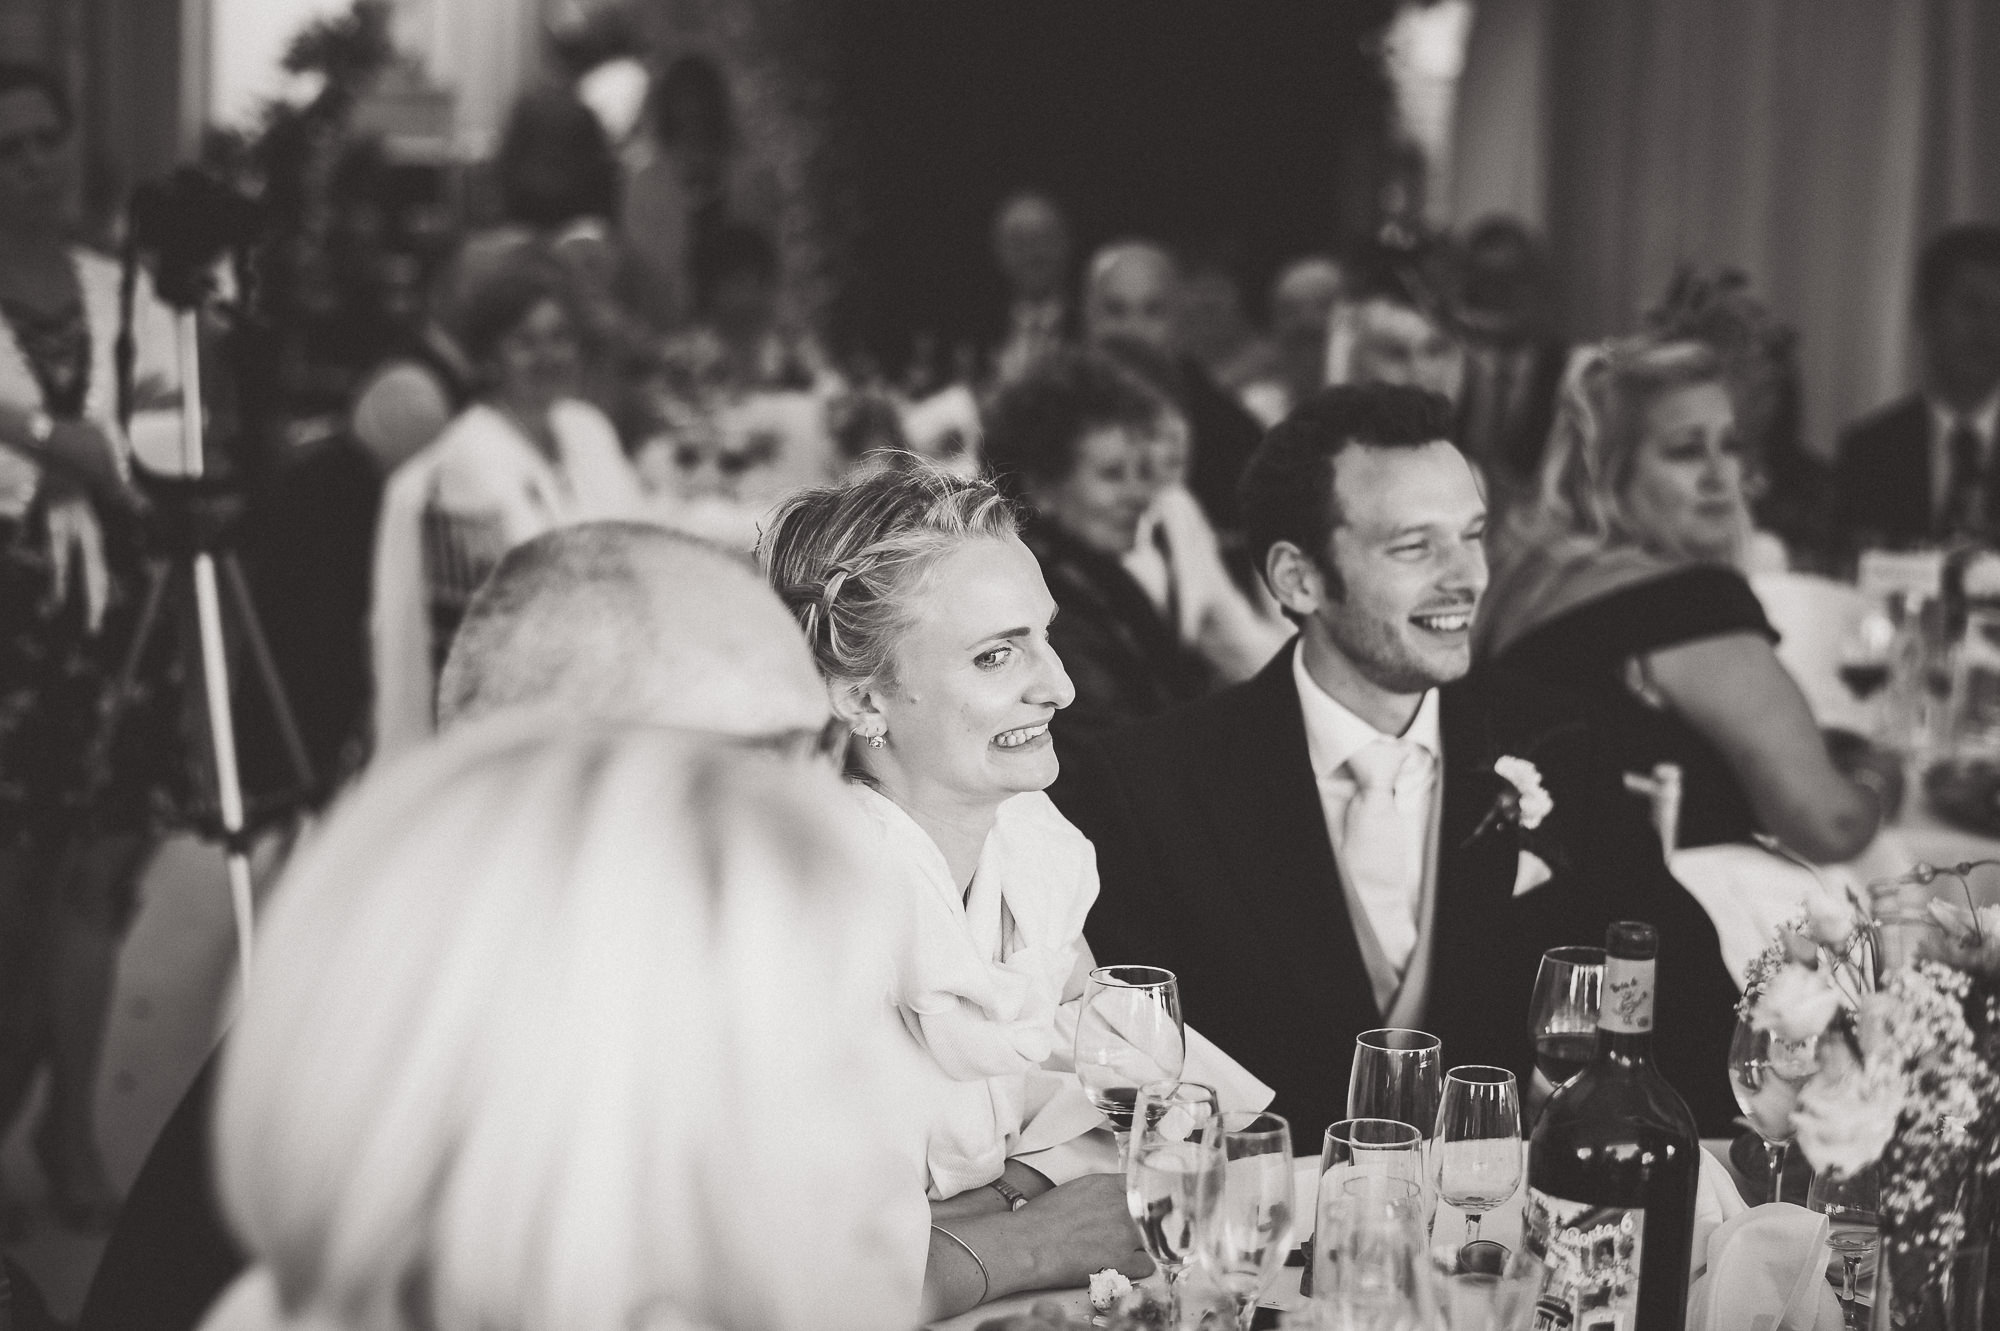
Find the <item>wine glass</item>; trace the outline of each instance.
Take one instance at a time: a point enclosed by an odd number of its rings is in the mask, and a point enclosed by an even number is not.
[[[1133,1129],[1126,1161],[1127,1209],[1139,1230],[1144,1247],[1166,1277],[1177,1324],[1181,1275],[1194,1252],[1195,1230],[1211,1192],[1220,1184],[1220,1154],[1207,1128],[1220,1114],[1217,1091],[1202,1083],[1160,1079],[1146,1084],[1138,1090],[1133,1109]]]
[[[1409,1124],[1426,1138],[1434,1127],[1442,1090],[1441,1042],[1434,1035],[1411,1029],[1383,1028],[1358,1034],[1351,1071],[1347,1107],[1350,1118],[1386,1118]]]
[[[1467,1215],[1466,1246],[1477,1243],[1483,1215],[1512,1196],[1520,1184],[1524,1170],[1519,1094],[1514,1074],[1504,1069],[1479,1064],[1453,1068],[1446,1076],[1433,1142],[1438,1196]]]
[[[1862,1263],[1878,1250],[1879,1242],[1879,1179],[1875,1168],[1871,1166],[1850,1175],[1837,1175],[1827,1169],[1816,1173],[1809,1188],[1807,1209],[1827,1215],[1830,1221],[1829,1246],[1843,1261],[1843,1276],[1839,1295],[1845,1324],[1851,1328],[1865,1324],[1868,1314],[1857,1305],[1857,1277]]]
[[[1605,955],[1601,947],[1555,947],[1544,952],[1536,978],[1529,1019],[1529,1032],[1536,1051],[1536,1069],[1553,1090],[1581,1071],[1594,1055]]]
[[[1732,1089],[1747,1121],[1763,1142],[1771,1185],[1770,1201],[1782,1201],[1783,1178],[1788,1149],[1794,1133],[1793,1115],[1801,1088],[1817,1068],[1816,1040],[1788,1041],[1771,1031],[1758,1029],[1748,1015],[1740,1018],[1730,1046],[1729,1061]]]
[[[1312,1294],[1326,1248],[1327,1235],[1318,1228],[1326,1211],[1346,1197],[1369,1198],[1406,1209],[1412,1219],[1422,1219],[1423,1136],[1410,1124],[1385,1118],[1359,1118],[1337,1121],[1325,1131],[1315,1205],[1315,1234],[1308,1246],[1312,1257],[1301,1280],[1301,1293]]]
[[[1091,971],[1079,1008],[1073,1059],[1079,1080],[1095,1106],[1109,1118],[1121,1151],[1128,1141],[1138,1089],[1151,1082],[1178,1079],[1184,1067],[1185,1042],[1177,979],[1171,971],[1151,966],[1104,966]]]
[[[1286,1119],[1270,1112],[1224,1113],[1209,1122],[1206,1133],[1220,1155],[1221,1180],[1197,1226],[1198,1251],[1210,1278],[1230,1296],[1239,1331],[1248,1331],[1258,1297],[1283,1262],[1293,1234],[1293,1192],[1291,1138]]]

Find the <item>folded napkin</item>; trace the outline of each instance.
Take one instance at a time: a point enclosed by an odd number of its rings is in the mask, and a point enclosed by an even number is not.
[[[1841,1331],[1842,1311],[1827,1278],[1829,1222],[1825,1216],[1789,1203],[1771,1203],[1744,1210],[1710,1229],[1704,1238],[1698,1205],[1695,1257],[1698,1264],[1690,1290],[1687,1331]],[[1704,1195],[1708,1170],[1704,1168]]]

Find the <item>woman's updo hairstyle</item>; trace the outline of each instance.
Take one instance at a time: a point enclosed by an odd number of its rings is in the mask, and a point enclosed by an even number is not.
[[[822,675],[830,681],[857,684],[892,679],[892,646],[913,621],[911,607],[927,576],[942,558],[969,541],[1015,536],[1019,525],[1013,505],[987,481],[962,478],[927,463],[902,469],[875,471],[834,486],[804,490],[780,506],[759,544],[759,561],[773,587],[801,625]]]

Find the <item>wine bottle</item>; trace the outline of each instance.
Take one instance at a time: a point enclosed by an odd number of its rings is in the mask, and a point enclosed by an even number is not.
[[[1695,1122],[1680,1096],[1653,1066],[1651,1047],[1658,934],[1653,925],[1626,921],[1609,926],[1596,1047],[1590,1064],[1552,1094],[1534,1131],[1529,1151],[1524,1246],[1546,1269],[1536,1325],[1582,1331],[1683,1331],[1701,1152]]]

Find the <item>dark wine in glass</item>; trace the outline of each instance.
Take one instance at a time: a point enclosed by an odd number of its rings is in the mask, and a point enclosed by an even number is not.
[[[1536,1067],[1551,1086],[1560,1086],[1583,1069],[1593,1058],[1596,1046],[1595,1030],[1587,1032],[1566,1031],[1540,1035],[1536,1041]]]

